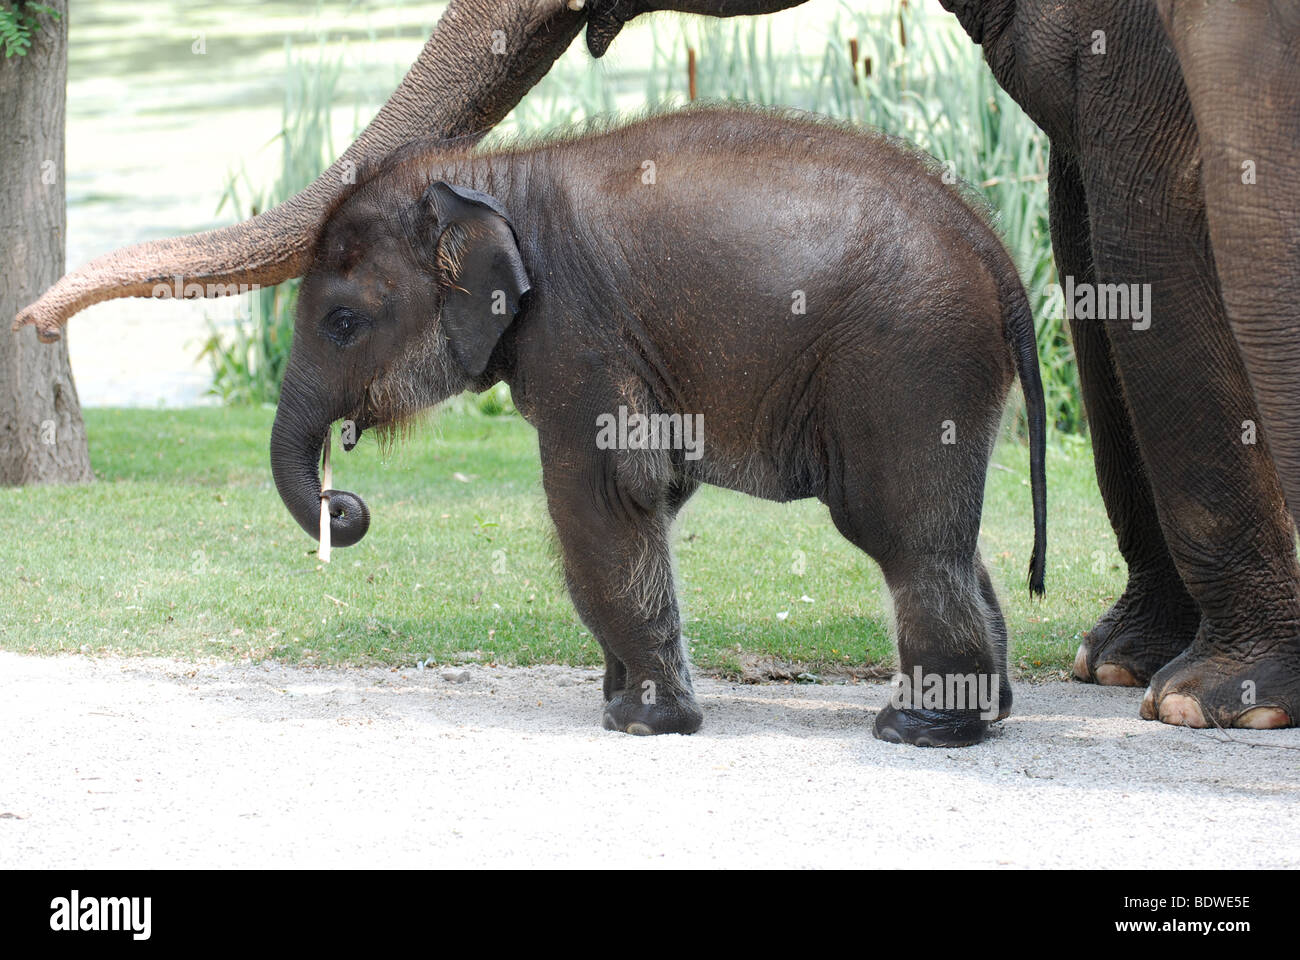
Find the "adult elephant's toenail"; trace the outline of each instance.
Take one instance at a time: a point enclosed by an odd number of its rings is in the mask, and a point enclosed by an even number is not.
[[[1095,672],[1095,682],[1101,685],[1135,687],[1141,685],[1131,671],[1124,667],[1110,663],[1100,664]]]
[[[1076,678],[1081,681],[1088,682],[1092,679],[1088,668],[1087,657],[1088,650],[1086,644],[1080,644],[1076,653],[1073,665],[1073,673]]]
[[[1178,725],[1196,728],[1204,728],[1208,726],[1204,713],[1199,703],[1190,697],[1178,694],[1170,694],[1162,699],[1159,709],[1159,718],[1161,722],[1173,725]]]
[[[1290,718],[1286,711],[1276,707],[1258,706],[1246,711],[1237,718],[1233,725],[1239,728],[1262,729],[1274,729],[1291,726]]]
[[[1140,706],[1140,716],[1146,720],[1156,720],[1156,714],[1154,698],[1154,694],[1152,688],[1148,687]]]

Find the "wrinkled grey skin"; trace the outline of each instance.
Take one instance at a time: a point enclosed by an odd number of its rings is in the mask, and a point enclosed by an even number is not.
[[[328,219],[303,282],[291,358],[272,435],[272,465],[278,491],[305,531],[316,534],[321,491],[316,466],[330,422],[347,417],[362,431],[396,422],[465,388],[481,390],[502,379],[539,436],[544,485],[575,607],[606,653],[604,725],[631,733],[691,733],[702,721],[683,650],[668,540],[673,517],[701,482],[774,500],[819,497],[843,535],[878,561],[893,595],[903,672],[978,678],[997,703],[952,700],[892,705],[877,715],[876,734],[890,740],[951,747],[975,742],[1010,708],[1005,623],[976,547],[985,478],[1011,380],[1019,371],[1030,417],[1035,540],[1030,589],[1042,590],[1045,501],[1043,466],[1045,417],[1029,306],[1013,264],[993,232],[927,162],[876,137],[822,122],[749,110],[692,110],[554,144],[479,154],[433,142],[408,146],[365,179]],[[703,435],[671,448],[602,446],[599,417],[633,414],[702,418]],[[359,540],[369,521],[359,497],[338,491],[330,493],[335,543]]]
[[[1300,508],[1300,269],[1300,230],[1300,107],[1300,5],[1291,0],[1244,0],[1207,3],[1202,0],[1157,0],[1173,43],[1196,121],[1202,155],[1202,182],[1217,271],[1236,343],[1241,348],[1293,519]]]

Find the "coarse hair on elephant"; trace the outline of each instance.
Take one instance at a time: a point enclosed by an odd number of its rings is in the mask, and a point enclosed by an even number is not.
[[[1034,543],[1029,586],[1042,593],[1045,543],[1044,407],[1032,318],[1015,266],[994,232],[945,180],[940,166],[881,137],[811,118],[751,109],[708,108],[652,117],[624,127],[479,153],[433,140],[409,144],[366,175],[326,218],[300,291],[294,340],[270,445],[278,493],[305,531],[316,535],[322,491],[316,465],[332,422],[346,418],[361,432],[400,421],[460,391],[507,382],[520,411],[538,430],[545,491],[573,603],[606,655],[604,726],[629,733],[691,733],[702,724],[683,647],[668,536],[674,517],[701,482],[777,501],[819,497],[841,534],[880,563],[892,595],[904,685],[874,723],[878,737],[917,744],[954,746],[977,742],[1010,708],[1006,627],[977,546],[985,479],[1009,388],[1019,373],[1030,425]],[[329,492],[334,542],[351,544],[365,532],[369,514],[354,493]],[[937,676],[950,693],[921,698]]]

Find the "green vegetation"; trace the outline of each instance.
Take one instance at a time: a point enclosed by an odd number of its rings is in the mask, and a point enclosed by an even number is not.
[[[8,599],[0,608],[0,647],[14,651],[269,658],[303,662],[413,664],[417,659],[598,664],[599,648],[576,617],[561,583],[540,484],[535,432],[518,417],[487,417],[468,405],[418,429],[383,462],[373,440],[335,458],[335,482],[366,497],[375,517],[368,537],[324,566],[314,558],[314,542],[296,526],[274,492],[266,453],[272,410],[247,406],[176,411],[86,410],[97,484],[81,486],[0,490],[0,565],[10,580]],[[702,490],[685,509],[675,536],[686,624],[695,662],[705,669],[734,671],[743,654],[806,662],[815,673],[849,665],[892,663],[885,595],[877,566],[838,535],[820,503],[778,505],[711,488]],[[1026,450],[1016,442],[1002,444],[990,473],[982,543],[1003,601],[1013,641],[1013,661],[1022,674],[1067,670],[1077,639],[1123,586],[1122,567],[1101,505],[1086,444],[1069,439],[1049,451],[1048,474],[1052,500],[1047,598],[1031,602],[1024,584],[1031,534]]]
[[[62,17],[61,13],[48,5],[27,0],[15,0],[0,4],[0,43],[4,48],[4,54],[6,58],[25,55],[30,48],[35,33],[41,29],[41,16],[58,20]]]

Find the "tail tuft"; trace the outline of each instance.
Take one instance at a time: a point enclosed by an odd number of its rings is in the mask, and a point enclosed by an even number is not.
[[[1034,546],[1029,567],[1028,584],[1031,595],[1041,597],[1045,594],[1045,558],[1041,543],[1036,542]]]

